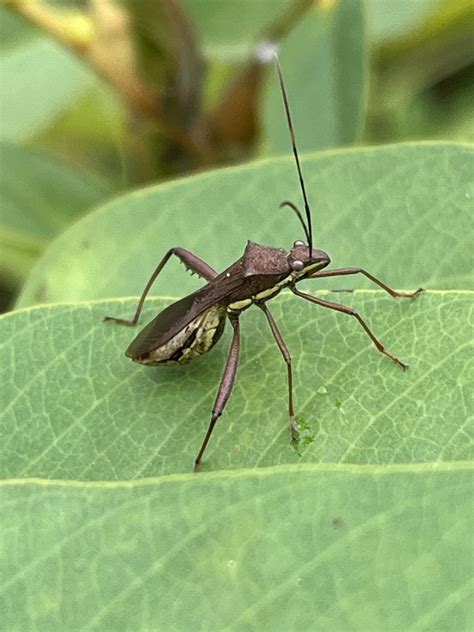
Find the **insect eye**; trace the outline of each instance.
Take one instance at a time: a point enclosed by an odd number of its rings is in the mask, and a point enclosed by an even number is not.
[[[294,260],[296,261],[293,261],[291,265],[292,265],[293,270],[297,271],[301,271],[304,267],[304,263],[303,262],[299,260]]]
[[[303,246],[306,244],[303,241],[299,240],[298,240],[294,242],[293,247]]]

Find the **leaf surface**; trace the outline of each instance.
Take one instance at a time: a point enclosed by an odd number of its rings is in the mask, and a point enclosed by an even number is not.
[[[287,198],[299,203],[300,195],[292,159],[285,157],[217,171],[148,188],[120,197],[76,223],[52,244],[31,273],[18,304],[24,306],[39,302],[73,301],[139,294],[161,258],[170,247],[179,245],[195,252],[217,270],[223,270],[242,254],[247,239],[270,245],[290,247],[293,241],[302,237],[301,229],[288,209],[278,209],[278,204]],[[470,232],[474,191],[474,151],[469,145],[446,143],[414,143],[375,148],[322,153],[303,157],[303,167],[313,210],[315,244],[330,254],[333,267],[362,266],[394,287],[444,289],[473,288],[471,269],[471,243],[462,237]],[[156,282],[153,293],[179,297],[196,288],[196,281],[175,263],[171,263]],[[318,282],[319,288],[371,287],[367,280],[346,278]]]
[[[469,401],[472,293],[467,292],[423,293],[416,301],[386,298],[381,292],[361,291],[351,294],[329,294],[328,298],[356,307],[387,347],[412,366],[406,373],[377,351],[355,319],[313,305],[288,293],[271,301],[270,307],[294,360],[296,411],[304,430],[299,453],[290,445],[287,403],[286,368],[262,314],[254,308],[242,315],[242,353],[237,382],[230,401],[215,430],[203,469],[253,468],[294,462],[375,464],[459,461],[469,459]],[[138,331],[102,320],[105,315],[132,317],[136,299],[71,306],[45,306],[12,313],[1,318],[2,400],[5,404],[2,420],[4,434],[2,468],[4,478],[33,477],[85,480],[125,480],[189,471],[207,428],[229,344],[229,331],[211,353],[183,367],[142,367],[125,358],[124,351]],[[149,301],[142,325],[148,321],[170,301]]]
[[[274,468],[244,473],[176,477],[132,483],[90,484],[36,481],[8,482],[1,484],[3,556],[5,580],[0,589],[4,606],[2,615],[5,629],[157,630],[255,631],[350,630],[364,632],[412,630],[469,630],[472,626],[472,550],[469,524],[472,472],[466,464],[436,467],[419,465],[391,468],[368,468],[316,466]]]
[[[472,292],[429,292],[414,301],[395,301],[377,292],[328,295],[357,307],[390,349],[412,364],[405,374],[375,350],[355,321],[284,294],[271,301],[272,310],[294,358],[296,405],[304,436],[299,455],[290,447],[286,403],[286,369],[261,313],[251,309],[242,318],[243,343],[242,358],[234,393],[215,431],[200,475],[190,474],[192,461],[204,434],[229,341],[228,335],[210,354],[185,367],[152,369],[132,364],[122,353],[135,332],[101,320],[105,314],[131,316],[135,299],[75,305],[42,306],[11,313],[0,318],[0,363],[2,447],[1,521],[4,579],[0,585],[3,624],[6,629],[163,630],[302,630],[311,629],[376,631],[469,629],[472,624],[472,515],[471,416]],[[156,298],[148,302],[144,322],[170,301]]]

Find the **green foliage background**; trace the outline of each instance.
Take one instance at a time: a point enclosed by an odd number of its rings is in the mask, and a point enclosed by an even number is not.
[[[246,1],[182,0],[183,20],[160,12],[169,2],[99,0],[95,2],[40,2],[49,21],[33,25],[19,2],[0,5],[0,228],[0,284],[5,313],[0,319],[2,561],[0,629],[10,630],[390,630],[469,630],[473,628],[472,333],[472,205],[474,186],[470,25],[473,4],[463,0],[419,0],[400,4],[381,0],[277,0]],[[396,288],[427,290],[415,300],[394,300],[359,277],[305,283],[304,290],[356,308],[390,350],[411,365],[405,374],[378,352],[355,321],[283,293],[269,304],[293,356],[297,412],[303,433],[297,449],[289,443],[286,409],[286,369],[261,313],[251,310],[242,316],[242,356],[235,390],[214,434],[199,476],[190,471],[205,430],[230,340],[228,331],[213,352],[183,368],[150,369],[133,364],[122,355],[136,331],[102,322],[105,315],[131,316],[144,283],[165,251],[176,244],[191,249],[220,271],[241,255],[247,239],[284,248],[302,236],[294,217],[277,207],[281,200],[300,198],[274,69],[252,61],[257,43],[278,38],[314,218],[316,244],[330,253],[333,267],[361,265]],[[175,262],[168,264],[145,307],[142,323],[200,284]],[[134,45],[133,78],[142,91],[135,102],[87,57],[91,45],[127,76],[119,54]],[[108,28],[126,15],[132,28],[116,32],[120,47],[112,50]],[[145,108],[148,90],[162,101],[165,120]],[[190,150],[186,141],[209,137],[213,141]],[[187,44],[181,59],[171,53],[177,40]]]

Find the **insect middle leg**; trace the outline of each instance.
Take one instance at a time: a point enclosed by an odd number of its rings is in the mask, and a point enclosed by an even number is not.
[[[343,268],[331,270],[323,270],[313,274],[308,278],[320,278],[340,276],[345,276],[357,274],[362,274],[383,289],[393,297],[413,298],[423,291],[423,288],[419,288],[413,292],[399,292],[391,288],[376,277],[362,268],[357,268],[353,267],[351,268]]]
[[[302,292],[293,286],[291,289],[294,294],[311,302],[324,307],[350,315],[356,318],[369,336],[378,350],[395,362],[403,369],[408,368],[408,365],[404,363],[394,355],[390,353],[372,332],[363,318],[359,315],[357,311],[350,307],[337,303],[330,302]]]
[[[297,441],[299,436],[299,428],[295,418],[294,410],[293,397],[292,361],[290,353],[273,317],[270,311],[264,303],[258,304],[258,306],[265,314],[275,340],[287,365],[288,375],[288,412],[290,420],[290,429],[292,441]]]
[[[170,249],[165,255],[151,276],[147,283],[139,301],[133,318],[131,320],[107,316],[103,319],[106,321],[111,320],[123,325],[133,326],[137,323],[141,313],[145,299],[154,282],[172,255],[174,255],[184,264],[186,268],[197,274],[208,281],[212,280],[218,274],[215,270],[200,258],[184,248],[176,247]]]
[[[201,460],[217,421],[221,415],[230,396],[234,385],[239,360],[240,348],[240,325],[237,316],[229,318],[233,327],[233,336],[228,356],[215,401],[212,412],[211,420],[203,442],[194,463],[194,471],[198,473],[200,466]]]

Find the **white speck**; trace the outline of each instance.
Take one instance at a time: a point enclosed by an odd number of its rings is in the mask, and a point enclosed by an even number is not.
[[[257,61],[264,64],[267,63],[272,62],[277,52],[279,47],[276,42],[267,41],[263,41],[258,43],[255,50],[255,57]]]
[[[235,560],[229,560],[227,563],[227,567],[230,568],[234,568],[236,564]]]
[[[230,277],[230,273],[228,271],[226,274],[227,279],[228,278]]]
[[[318,388],[317,391],[318,394],[323,395],[327,394],[328,392],[326,388],[327,387],[322,386]]]

